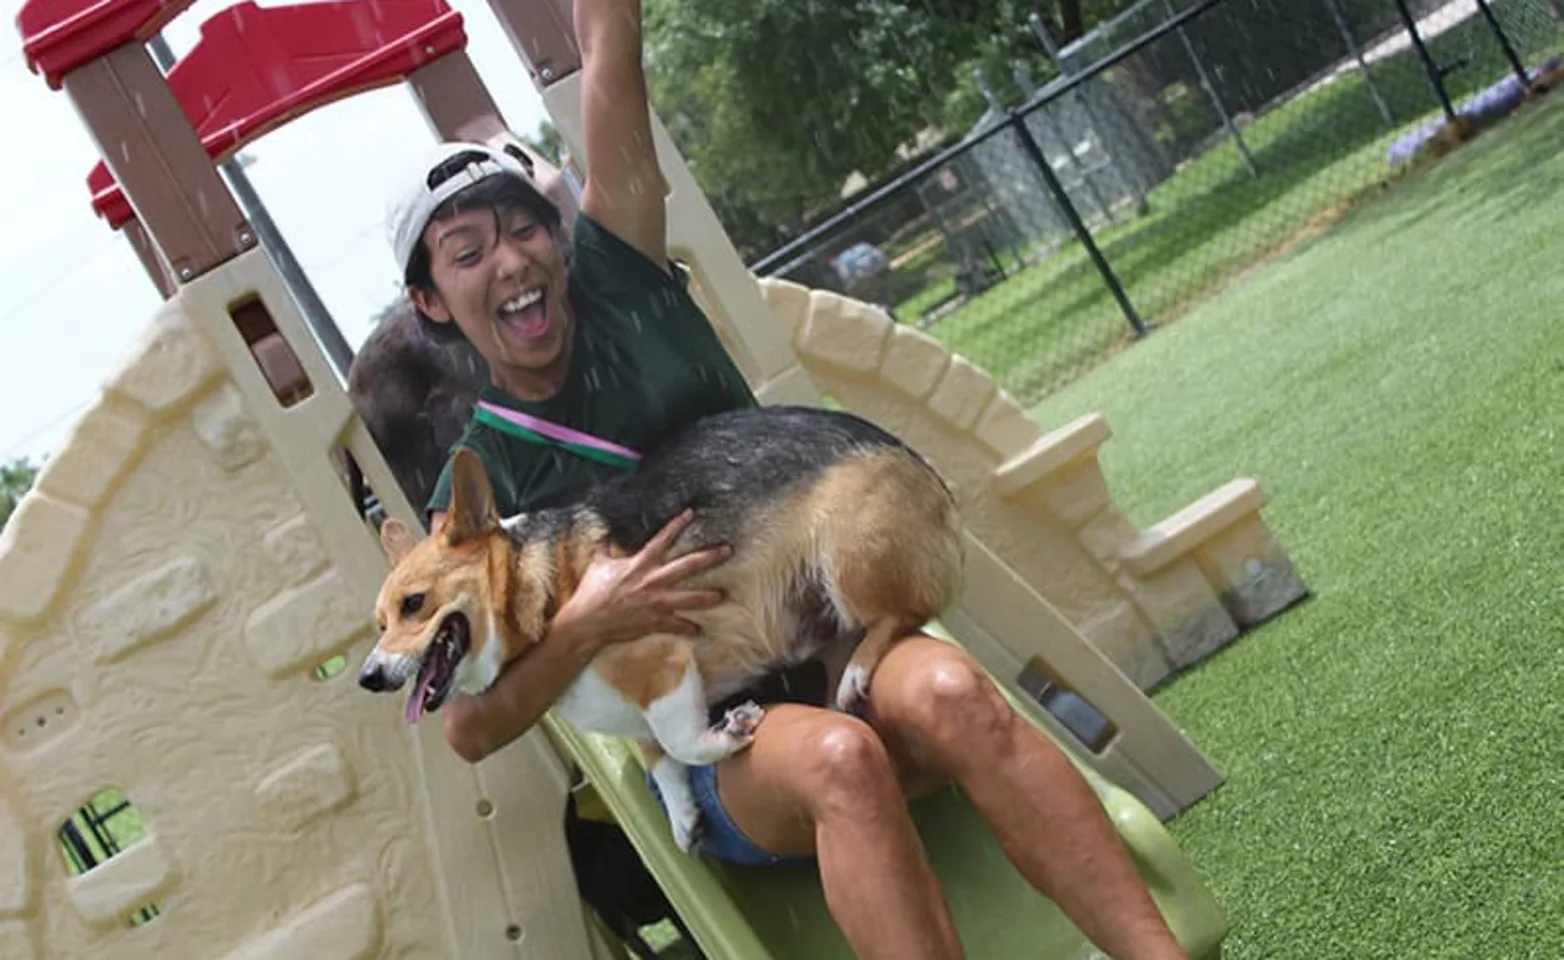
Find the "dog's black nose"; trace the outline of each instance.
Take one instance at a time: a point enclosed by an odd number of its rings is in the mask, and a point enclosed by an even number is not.
[[[389,679],[381,664],[374,663],[366,666],[359,675],[359,685],[370,692],[383,692],[389,688]]]

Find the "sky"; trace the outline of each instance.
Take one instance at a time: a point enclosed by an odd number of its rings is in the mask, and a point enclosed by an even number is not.
[[[36,461],[59,445],[130,351],[161,301],[125,236],[110,229],[92,210],[85,178],[101,156],[67,96],[27,69],[15,23],[22,0],[0,0],[0,126],[7,131],[0,155],[0,347],[0,463],[24,455]],[[407,164],[380,160],[430,144],[433,135],[405,83],[352,97],[300,118],[246,147],[247,176],[338,326],[355,349],[369,332],[369,318],[396,295],[396,272],[382,226],[386,204],[395,189],[391,176]],[[469,56],[513,131],[530,134],[547,114],[530,77],[484,0],[447,0],[465,19]],[[201,23],[237,0],[198,0],[164,30],[164,38],[179,58],[197,41]]]

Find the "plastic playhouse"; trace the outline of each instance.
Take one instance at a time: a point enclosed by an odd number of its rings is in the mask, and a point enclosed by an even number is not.
[[[17,20],[29,66],[78,110],[104,155],[87,180],[94,209],[133,243],[165,302],[20,504],[0,544],[0,958],[34,958],[606,958],[626,949],[581,900],[561,823],[568,796],[585,782],[624,831],[707,957],[752,959],[847,956],[811,869],[735,870],[677,851],[631,750],[550,720],[476,767],[447,748],[437,722],[408,728],[395,704],[357,689],[352,670],[373,642],[372,600],[387,569],[374,530],[343,477],[346,462],[361,472],[387,514],[420,522],[344,392],[346,371],[306,320],[215,166],[287,121],[359,91],[406,83],[438,136],[488,140],[508,129],[467,56],[463,19],[440,0],[374,0],[229,7],[204,22],[196,48],[164,74],[146,46],[189,0],[30,0]],[[1109,429],[1096,415],[1045,432],[978,367],[864,303],[749,274],[663,128],[653,120],[670,191],[670,242],[728,348],[764,402],[838,402],[896,431],[936,460],[968,511],[966,594],[941,625],[980,659],[1026,716],[1069,749],[1098,793],[1190,955],[1218,956],[1226,918],[1161,823],[1219,785],[1216,768],[1150,701],[1143,691],[1294,603],[1306,590],[1259,514],[1265,498],[1253,480],[1235,480],[1151,529],[1135,529],[1116,507],[1096,460]],[[971,807],[953,790],[913,808],[971,957],[1093,956],[1087,940],[1013,870]],[[574,156],[582,152],[569,0],[490,0]],[[135,842],[85,865],[76,813],[108,790],[133,807],[146,832]]]

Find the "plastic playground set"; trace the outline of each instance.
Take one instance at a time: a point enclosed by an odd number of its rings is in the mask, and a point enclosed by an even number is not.
[[[388,515],[421,522],[349,400],[339,334],[311,323],[217,169],[246,145],[302,115],[363,91],[405,83],[438,138],[505,138],[508,127],[468,58],[463,18],[440,0],[234,4],[204,22],[195,48],[165,72],[147,47],[190,0],[29,0],[17,20],[29,66],[76,109],[103,154],[84,199],[133,245],[164,302],[22,500],[0,543],[0,958],[38,958],[601,958],[625,956],[637,939],[585,905],[562,821],[569,800],[586,796],[625,835],[699,950],[711,958],[848,957],[811,868],[736,869],[677,851],[633,752],[614,739],[580,734],[552,716],[510,747],[473,766],[448,749],[437,722],[408,727],[393,704],[357,689],[352,670],[375,639],[371,608],[387,564],[346,475],[357,470]],[[697,296],[763,403],[836,401],[898,433],[937,462],[966,510],[966,592],[938,626],[978,657],[1022,714],[1065,747],[1090,781],[1189,955],[1217,957],[1228,921],[1163,824],[1220,785],[1218,769],[1147,697],[1148,689],[1290,607],[1308,593],[1260,514],[1266,498],[1255,480],[1235,479],[1150,528],[1136,528],[1120,512],[1097,461],[1109,427],[1095,414],[1046,431],[977,366],[867,303],[750,275],[656,116],[657,149],[669,184],[670,251],[689,266]],[[1085,937],[1014,871],[976,811],[953,789],[914,806],[915,819],[971,957],[1095,956]],[[568,0],[489,0],[573,156],[582,155],[578,67]],[[140,820],[142,836],[85,861],[81,813],[109,790]]]

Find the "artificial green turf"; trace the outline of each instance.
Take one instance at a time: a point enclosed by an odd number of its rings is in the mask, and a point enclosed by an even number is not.
[[[1222,140],[1149,193],[1150,213],[1098,231],[1095,239],[1140,315],[1148,321],[1170,320],[1219,291],[1231,277],[1251,266],[1315,221],[1394,175],[1384,153],[1393,141],[1440,114],[1415,53],[1408,47],[1373,64],[1374,79],[1393,112],[1395,124],[1387,127],[1357,70],[1271,110],[1244,129],[1242,135],[1262,174],[1252,177],[1231,142]],[[1028,404],[1071,381],[1108,356],[1132,328],[1080,245],[1072,243],[975,297],[930,328],[931,334],[999,379],[1009,392]],[[1457,102],[1504,77],[1509,69],[1481,17],[1474,13],[1459,25],[1428,40],[1430,53],[1442,64],[1470,53],[1475,62],[1446,78],[1448,92]],[[1556,29],[1515,28],[1523,13],[1537,14],[1529,0],[1502,0],[1494,6],[1509,21],[1524,60],[1533,66],[1558,49]],[[954,280],[946,279],[897,306],[902,321],[915,322],[924,307],[954,290]],[[998,258],[1013,270],[1009,253]]]
[[[1227,958],[1558,958],[1564,941],[1564,476],[1564,92],[1559,92],[1353,214],[1335,227],[1046,401],[1037,412],[1047,425],[1101,410],[1115,433],[1102,453],[1108,481],[1133,521],[1148,525],[1236,475],[1256,476],[1272,498],[1264,514],[1316,596],[1155,693],[1155,698],[1224,771],[1227,783],[1170,825],[1231,915]]]

